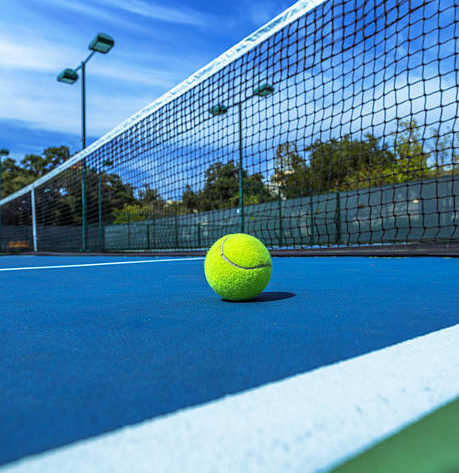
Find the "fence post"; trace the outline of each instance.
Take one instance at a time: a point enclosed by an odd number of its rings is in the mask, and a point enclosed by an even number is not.
[[[201,224],[199,218],[197,221],[197,247],[200,248],[201,248]]]
[[[310,243],[309,241],[310,246],[314,246],[314,216],[313,197],[313,192],[311,188],[310,191]]]
[[[179,234],[178,225],[177,208],[174,216],[175,232],[175,249],[178,249]]]
[[[128,210],[127,217],[127,244],[129,250],[130,248],[130,218],[130,213]]]
[[[38,250],[37,232],[36,215],[35,193],[34,187],[31,191],[31,195],[32,217],[32,228],[33,242],[33,246],[34,252],[37,252]]]
[[[341,209],[340,194],[339,190],[336,194],[336,207],[335,214],[336,234],[336,244],[340,245],[341,243]]]
[[[146,225],[146,249],[150,249],[150,225],[148,222]]]

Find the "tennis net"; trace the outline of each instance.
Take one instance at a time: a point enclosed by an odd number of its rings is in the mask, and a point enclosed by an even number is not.
[[[255,235],[272,248],[297,250],[329,248],[394,247],[410,248],[414,245],[449,245],[459,242],[457,207],[459,190],[458,173],[458,6],[454,0],[350,0],[308,1],[295,5],[115,129],[31,185],[1,200],[1,248],[5,251],[17,241],[26,241],[34,251],[116,251],[189,250],[204,249],[223,234],[241,231]]]

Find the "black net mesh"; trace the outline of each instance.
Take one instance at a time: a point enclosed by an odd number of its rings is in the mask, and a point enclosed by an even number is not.
[[[71,251],[186,250],[204,248],[224,234],[241,231],[255,235],[272,248],[348,247],[453,242],[459,239],[456,210],[458,199],[458,63],[457,56],[459,7],[453,0],[429,1],[325,1],[208,78],[101,145],[77,164],[36,188],[38,250]],[[2,208],[18,226],[30,225],[30,206],[20,206],[21,197]],[[6,222],[2,232],[13,231]],[[11,236],[3,235],[2,248]]]

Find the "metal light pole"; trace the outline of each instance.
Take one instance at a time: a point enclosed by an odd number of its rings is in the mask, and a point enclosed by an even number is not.
[[[82,61],[79,66],[74,69],[67,68],[58,75],[57,80],[64,83],[73,84],[78,80],[78,72],[80,69],[82,78],[81,82],[82,86],[81,101],[82,112],[81,116],[82,120],[82,149],[86,148],[86,83],[86,64],[96,52],[104,54],[108,53],[114,45],[114,39],[108,35],[100,32],[91,42],[88,47],[92,52]],[[87,247],[87,242],[86,187],[86,159],[83,158],[81,167],[82,173],[81,187],[82,195],[82,247],[81,251],[86,251]]]
[[[243,149],[242,104],[248,100],[257,97],[267,97],[274,93],[274,88],[272,85],[265,83],[254,89],[252,94],[241,101],[236,103],[232,106],[238,106],[238,134],[239,156],[238,176],[239,192],[239,203],[240,225],[240,229],[241,233],[244,233],[245,226],[244,207],[243,182]],[[212,116],[217,116],[224,115],[230,107],[220,104],[212,107],[209,111]]]

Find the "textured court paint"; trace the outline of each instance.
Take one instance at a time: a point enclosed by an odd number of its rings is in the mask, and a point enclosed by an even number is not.
[[[228,472],[263,473],[295,472],[312,473],[323,471],[454,398],[459,394],[459,325],[454,327],[356,358],[202,406],[185,410],[176,414],[128,428],[27,460],[5,469],[3,473],[52,473],[56,472],[77,473],[150,473],[224,473]],[[373,472],[369,469],[359,471]]]
[[[113,430],[186,407],[194,406],[375,350],[458,323],[459,287],[459,260],[436,258],[386,259],[362,258],[274,258],[274,273],[269,286],[258,302],[224,303],[212,293],[204,278],[202,261],[155,264],[108,266],[50,271],[25,271],[0,273],[0,463],[6,463],[25,456]],[[1,267],[58,265],[122,260],[117,258],[0,257]]]

